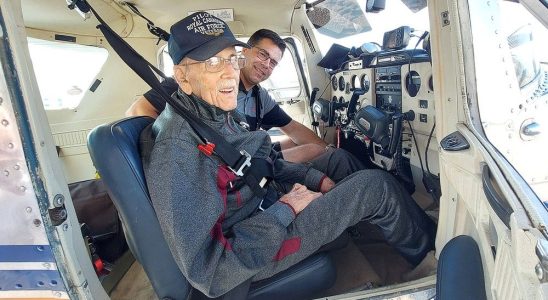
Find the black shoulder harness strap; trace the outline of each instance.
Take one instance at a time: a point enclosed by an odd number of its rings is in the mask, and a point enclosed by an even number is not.
[[[229,143],[216,131],[210,127],[195,115],[187,111],[179,102],[168,95],[153,72],[165,78],[164,74],[140,55],[115,32],[111,29],[91,6],[88,6],[100,23],[97,27],[102,32],[106,39],[112,47],[127,65],[134,71],[152,88],[160,94],[163,99],[173,107],[175,111],[185,119],[204,144],[197,147],[207,155],[215,154],[223,161],[234,174],[242,178],[255,194],[260,197],[264,196],[266,192],[266,184],[272,179],[273,175],[272,164],[265,159],[252,158],[250,154],[243,150],[238,151],[233,145]]]
[[[255,99],[256,109],[256,123],[255,130],[259,130],[261,128],[263,116],[262,115],[262,108],[263,103],[261,100],[260,92],[260,88],[259,84],[256,84],[252,89],[252,97],[253,95]]]

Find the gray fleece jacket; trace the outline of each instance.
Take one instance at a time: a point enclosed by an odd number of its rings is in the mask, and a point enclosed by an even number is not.
[[[275,259],[284,259],[279,254],[283,243],[287,238],[287,226],[296,218],[291,206],[278,201],[263,211],[257,211],[262,200],[254,195],[247,185],[239,183],[239,179],[215,155],[209,156],[201,152],[197,147],[200,141],[187,122],[168,105],[152,126],[154,145],[149,156],[143,157],[145,174],[151,198],[164,235],[178,266],[191,285],[210,297],[218,297],[255,275]],[[303,184],[312,190],[317,191],[325,174],[308,166],[284,161],[271,154],[271,140],[265,131],[249,132],[236,123],[229,112],[225,112],[194,96],[188,96],[178,92],[177,97],[190,112],[197,115],[207,124],[216,130],[237,149],[243,149],[254,157],[271,159],[274,169],[274,180],[279,184],[289,186],[295,183]]]

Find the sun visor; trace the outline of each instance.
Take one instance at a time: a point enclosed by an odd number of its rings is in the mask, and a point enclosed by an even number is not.
[[[244,36],[245,34],[245,27],[242,21],[234,20],[235,21],[230,21],[226,22],[233,34],[237,37]]]
[[[370,31],[371,27],[361,7],[355,1],[345,2],[343,4],[338,0],[326,0],[322,1],[317,1],[308,5],[306,13],[308,18],[316,30],[322,34],[338,39],[361,33]]]

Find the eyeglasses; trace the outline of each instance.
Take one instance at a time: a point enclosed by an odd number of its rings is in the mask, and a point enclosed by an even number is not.
[[[257,49],[257,56],[261,61],[265,61],[270,60],[269,62],[269,66],[272,70],[273,69],[278,65],[278,61],[277,61],[270,57],[270,54],[265,50],[261,48],[255,46],[253,47]]]
[[[245,66],[246,62],[246,57],[241,54],[236,54],[238,55],[233,55],[226,59],[221,57],[214,56],[206,60],[194,62],[183,64],[181,66],[191,65],[195,64],[204,63],[205,65],[205,70],[212,73],[218,72],[222,70],[227,62],[236,70],[240,70]]]

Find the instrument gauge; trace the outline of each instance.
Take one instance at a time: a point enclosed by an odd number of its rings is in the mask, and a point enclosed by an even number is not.
[[[345,89],[345,81],[344,76],[340,76],[338,82],[338,86],[340,91],[344,91]]]
[[[338,83],[337,77],[335,75],[331,78],[332,88],[335,91],[337,91]]]
[[[369,91],[370,87],[370,79],[368,75],[367,74],[363,74],[361,77],[361,88],[365,90],[366,94]]]
[[[359,78],[358,75],[353,75],[351,79],[351,83],[352,89],[361,89],[361,83]]]

